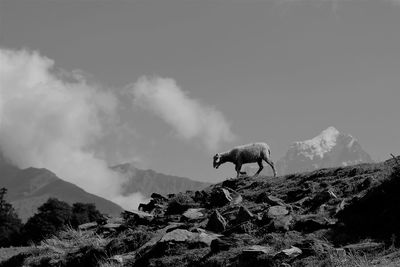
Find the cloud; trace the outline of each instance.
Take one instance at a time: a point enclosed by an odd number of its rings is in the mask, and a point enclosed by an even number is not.
[[[186,140],[190,140],[197,139],[201,140],[208,150],[213,151],[223,142],[229,142],[233,141],[235,137],[231,130],[230,125],[225,118],[222,113],[215,108],[204,104],[197,100],[190,97],[188,93],[182,90],[173,79],[156,77],[151,78],[145,77],[140,77],[133,87],[134,103],[145,109],[150,111],[162,119],[173,128],[178,136]]]
[[[115,116],[118,100],[116,96],[86,81],[83,74],[69,73],[67,79],[65,71],[58,75],[54,69],[54,62],[36,52],[23,50],[19,51],[0,49],[0,147],[3,155],[20,168],[33,167],[46,168],[54,172],[61,178],[82,187],[87,191],[109,199],[121,200],[121,189],[125,181],[119,174],[109,169],[105,161],[97,157],[90,147],[105,134],[104,122]],[[138,193],[134,202],[141,197]]]

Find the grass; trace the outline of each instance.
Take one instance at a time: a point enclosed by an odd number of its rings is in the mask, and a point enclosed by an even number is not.
[[[396,267],[400,266],[400,258],[395,259],[393,258],[387,257],[384,255],[391,254],[386,251],[381,253],[371,254],[365,254],[353,252],[346,252],[344,256],[343,253],[339,253],[334,251],[329,254],[329,259],[331,266],[338,267]]]
[[[84,232],[70,228],[69,228],[60,232],[56,235],[52,237],[41,242],[38,246],[32,247],[30,252],[31,256],[27,259],[25,263],[26,265],[41,266],[50,263],[54,263],[62,261],[65,262],[69,254],[76,252],[83,248],[87,247],[98,248],[103,248],[109,241],[109,239],[104,238],[92,232]]]

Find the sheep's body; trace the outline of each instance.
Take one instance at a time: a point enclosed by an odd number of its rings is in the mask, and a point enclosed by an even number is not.
[[[257,176],[263,169],[263,160],[269,164],[274,172],[274,176],[276,176],[276,172],[273,163],[270,158],[270,149],[268,144],[264,143],[254,143],[245,145],[238,146],[229,151],[216,154],[214,157],[214,168],[218,168],[222,164],[226,162],[231,162],[235,165],[235,169],[237,173],[237,178],[241,174],[246,174],[240,171],[243,164],[250,163],[258,163],[259,169],[255,175]]]

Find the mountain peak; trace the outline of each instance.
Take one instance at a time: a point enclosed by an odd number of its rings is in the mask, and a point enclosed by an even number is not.
[[[313,159],[315,155],[323,158],[325,153],[329,152],[336,145],[338,137],[340,133],[335,127],[331,126],[326,129],[322,131],[319,135],[309,140],[295,142],[294,145],[300,147],[306,157]]]
[[[361,147],[357,140],[352,135],[340,133],[335,127],[331,126],[324,130],[318,135],[311,139],[303,141],[294,142],[290,147],[286,155],[277,162],[278,173],[283,174],[304,171],[314,170],[320,168],[325,168],[351,165],[366,162],[372,162],[371,158]]]

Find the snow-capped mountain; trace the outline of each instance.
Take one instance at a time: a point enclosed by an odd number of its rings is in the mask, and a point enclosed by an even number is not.
[[[341,133],[334,127],[329,127],[323,131],[317,136],[309,140],[295,142],[290,146],[288,151],[285,156],[278,161],[276,165],[278,174],[281,175],[297,172],[309,171],[324,168],[344,166],[352,165],[362,163],[368,163],[373,162],[369,154],[364,151],[358,142],[357,139],[350,135]]]

